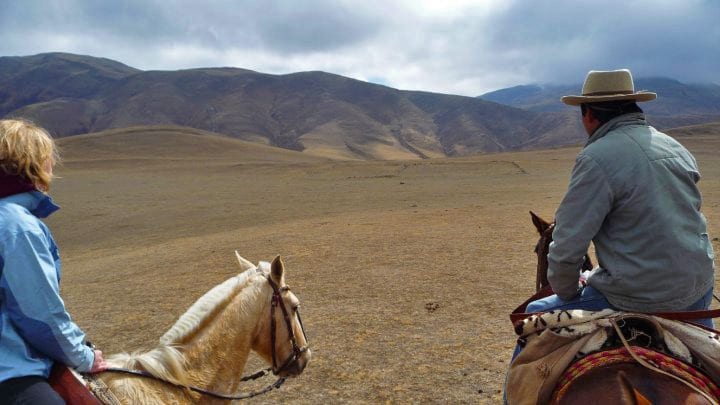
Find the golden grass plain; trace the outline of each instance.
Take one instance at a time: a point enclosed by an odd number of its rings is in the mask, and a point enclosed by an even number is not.
[[[237,273],[234,249],[255,263],[281,253],[288,269],[287,280],[302,302],[302,315],[315,356],[303,374],[277,390],[251,401],[261,403],[499,403],[505,370],[515,341],[507,314],[533,291],[536,236],[527,211],[532,210],[550,220],[565,191],[574,157],[580,148],[483,155],[465,158],[398,161],[335,161],[170,127],[157,129],[137,128],[59,140],[65,159],[51,193],[63,209],[47,220],[60,246],[63,259],[62,295],[75,319],[105,353],[150,348],[186,309],[208,289]],[[697,157],[704,177],[700,183],[712,235],[720,233],[720,131],[708,133],[686,131],[679,138]],[[247,367],[250,372],[262,365],[255,357]]]

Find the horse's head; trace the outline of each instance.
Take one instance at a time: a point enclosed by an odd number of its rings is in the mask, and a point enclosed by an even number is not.
[[[548,258],[549,248],[550,244],[553,240],[553,233],[555,226],[555,222],[548,222],[541,218],[531,211],[530,212],[531,218],[540,236],[534,250],[538,258],[537,262],[536,283],[536,291],[550,284],[547,278],[548,265],[549,267]],[[593,267],[589,254],[585,254],[584,261],[582,267],[583,270],[591,270]]]
[[[552,234],[555,224],[546,221],[530,211],[531,218],[540,236],[534,250],[537,255],[536,290],[537,291],[549,284],[547,277],[549,244],[552,242]]]
[[[310,360],[311,354],[299,312],[300,302],[285,283],[285,269],[282,261],[278,255],[271,263],[269,273],[265,275],[267,282],[266,290],[269,297],[267,309],[267,316],[263,315],[257,328],[253,343],[253,349],[272,364],[272,371],[279,376],[296,376],[302,372]],[[239,259],[242,268],[244,262]]]

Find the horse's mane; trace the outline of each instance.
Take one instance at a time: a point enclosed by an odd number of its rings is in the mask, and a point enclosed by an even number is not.
[[[220,310],[233,298],[248,285],[254,275],[261,274],[257,269],[251,268],[240,274],[227,280],[211,289],[193,304],[160,339],[160,346],[146,352],[124,353],[115,354],[108,359],[108,363],[112,366],[146,371],[155,376],[176,383],[185,384],[185,359],[179,348],[179,342],[186,337],[198,331],[205,322]]]
[[[184,355],[176,348],[171,346],[160,346],[147,352],[121,353],[115,354],[108,358],[108,365],[111,367],[116,367],[134,370],[145,371],[160,379],[174,383],[183,385],[187,384]],[[129,389],[134,386],[128,385]]]
[[[240,290],[246,286],[252,276],[258,273],[256,269],[251,268],[240,274],[214,287],[206,293],[192,305],[160,339],[160,345],[171,345],[196,332],[203,323],[203,321],[215,313],[217,309],[225,306],[219,304],[224,304],[234,297]]]

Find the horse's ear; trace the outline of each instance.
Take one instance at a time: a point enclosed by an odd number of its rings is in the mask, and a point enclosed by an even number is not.
[[[536,228],[538,232],[541,236],[544,232],[551,224],[541,218],[534,213],[535,212],[530,211],[530,216],[531,214],[532,221]]]
[[[256,268],[256,266],[254,265],[249,261],[241,256],[237,250],[235,250],[235,254],[241,269],[243,272],[249,269]]]
[[[279,284],[283,277],[284,269],[284,265],[280,256],[281,255],[277,255],[273,260],[271,264],[271,276],[275,282]]]

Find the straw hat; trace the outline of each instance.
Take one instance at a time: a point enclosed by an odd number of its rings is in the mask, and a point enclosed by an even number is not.
[[[582,96],[573,95],[561,97],[561,101],[566,104],[573,106],[578,106],[584,103],[591,103],[620,100],[633,100],[637,102],[653,101],[657,97],[656,93],[644,91],[635,91],[631,72],[627,69],[621,69],[612,71],[590,71],[587,75],[582,90]]]

